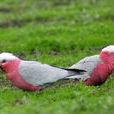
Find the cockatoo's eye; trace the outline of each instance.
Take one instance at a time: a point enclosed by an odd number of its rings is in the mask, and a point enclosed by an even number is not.
[[[3,59],[2,63],[5,63],[6,61],[7,60]]]

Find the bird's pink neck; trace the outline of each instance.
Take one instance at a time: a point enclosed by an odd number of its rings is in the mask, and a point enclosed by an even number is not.
[[[18,65],[20,64],[20,59],[14,59],[16,60],[12,60],[5,63],[1,65],[2,68],[5,73],[9,73],[17,69],[18,69]]]
[[[100,55],[100,59],[106,64],[108,64],[110,71],[113,71],[114,69],[114,54],[107,52],[101,52]]]
[[[114,63],[114,54],[107,52],[101,52],[100,55],[101,60],[106,64],[110,64]]]

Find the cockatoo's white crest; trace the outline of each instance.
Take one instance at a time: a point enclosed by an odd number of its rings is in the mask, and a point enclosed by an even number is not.
[[[105,52],[103,51],[107,52],[114,53],[114,45],[109,45],[111,46],[108,46],[102,49],[102,52]]]
[[[5,60],[13,60],[19,58],[13,55],[14,54],[3,52],[5,53],[1,53],[0,56],[0,61]]]

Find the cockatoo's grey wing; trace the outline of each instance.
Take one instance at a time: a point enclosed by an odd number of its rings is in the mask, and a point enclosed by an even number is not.
[[[89,78],[89,76],[93,70],[97,65],[99,63],[103,63],[101,59],[100,60],[99,55],[93,55],[95,56],[90,56],[85,58],[81,60],[77,63],[73,65],[70,67],[68,68],[71,69],[81,69],[86,71],[83,75],[79,75],[72,77],[74,76],[70,77],[66,77],[69,78],[75,78],[85,80]]]
[[[31,83],[35,85],[35,86],[47,84],[45,83],[51,83],[56,81],[62,78],[63,78],[68,75],[68,72],[62,69],[60,69],[55,67],[49,66],[51,65],[43,64],[38,62],[32,61],[21,61],[20,65],[19,66],[19,72],[20,74],[26,81]]]
[[[79,70],[80,71],[80,70],[76,69],[76,71],[72,71],[72,70],[70,71],[63,68],[54,67],[49,65],[40,63],[41,62],[29,61],[21,61],[20,65],[19,66],[19,72],[22,77],[28,82],[29,82],[35,85],[35,86],[42,85],[49,83],[52,83],[57,81],[58,80],[65,78],[67,76],[72,75],[76,75],[76,72],[77,74]],[[80,73],[79,71],[79,75]]]

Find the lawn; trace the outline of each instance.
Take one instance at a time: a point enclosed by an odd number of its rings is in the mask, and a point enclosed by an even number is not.
[[[56,66],[63,67],[68,67],[78,61],[84,57],[92,55],[99,54],[102,48],[108,45],[113,44],[114,46],[114,9],[113,0],[0,0],[0,52],[9,52],[13,53],[19,57],[23,59],[34,60]],[[112,77],[107,80],[106,83],[100,86],[88,86],[81,84],[77,84],[74,80],[66,81],[60,81],[53,85],[39,92],[27,92],[13,87],[9,81],[7,81],[5,76],[1,70],[0,75],[0,114],[77,114],[114,114],[114,78]]]

